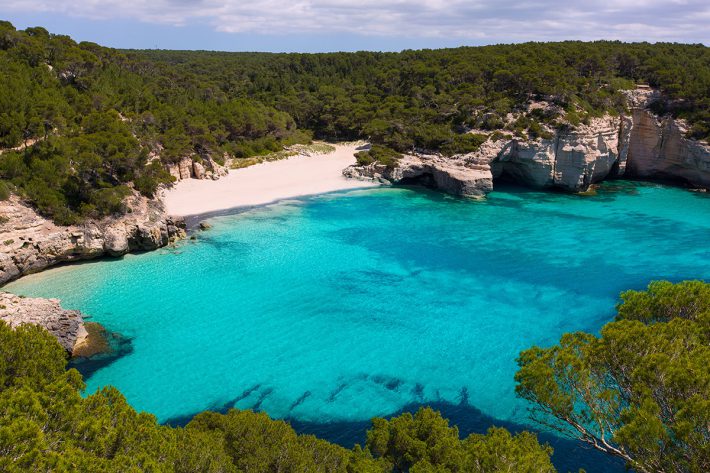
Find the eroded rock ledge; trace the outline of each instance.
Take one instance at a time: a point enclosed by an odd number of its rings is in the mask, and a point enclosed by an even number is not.
[[[0,291],[0,320],[14,328],[22,324],[32,324],[41,326],[50,332],[66,350],[68,354],[72,354],[85,343],[88,333],[85,328],[82,315],[79,311],[62,309],[58,299],[26,298]]]
[[[160,201],[147,199],[139,195],[130,196],[126,202],[129,212],[124,215],[72,226],[59,226],[41,216],[18,197],[13,195],[8,200],[0,202],[0,236],[0,285],[28,274],[40,271],[58,263],[89,259],[105,256],[119,256],[129,252],[153,250],[185,236],[184,222],[167,216]]]
[[[534,188],[555,188],[571,192],[584,192],[593,184],[608,178],[621,177],[648,179],[670,179],[689,186],[710,189],[710,145],[687,138],[684,122],[668,117],[656,117],[647,107],[652,94],[630,92],[629,102],[631,109],[630,116],[608,116],[592,119],[588,125],[579,126],[573,130],[558,131],[553,138],[532,140],[510,139],[485,142],[477,152],[448,158],[436,155],[408,155],[401,159],[397,167],[389,168],[376,163],[365,166],[351,166],[342,171],[346,177],[377,180],[387,183],[420,183],[457,196],[478,197],[491,191],[494,179],[503,178]]]
[[[453,195],[477,198],[484,196],[493,189],[493,181],[489,166],[481,167],[472,166],[460,160],[454,160],[432,155],[421,155],[417,156],[407,155],[400,159],[397,167],[390,168],[376,162],[366,166],[350,166],[342,172],[348,178],[376,180],[385,183],[418,183],[433,187]]]

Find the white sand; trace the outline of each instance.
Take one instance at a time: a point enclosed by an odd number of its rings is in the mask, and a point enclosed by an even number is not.
[[[375,183],[345,178],[341,173],[344,168],[355,163],[354,154],[360,143],[336,144],[336,150],[331,153],[311,156],[293,156],[283,160],[267,162],[240,169],[230,170],[229,174],[215,181],[209,180],[186,179],[179,182],[172,188],[164,192],[163,197],[168,214],[175,216],[187,216],[239,207],[265,204],[284,199],[348,189],[360,188],[379,185]]]

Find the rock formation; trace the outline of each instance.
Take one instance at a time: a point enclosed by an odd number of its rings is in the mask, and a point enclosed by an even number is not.
[[[686,138],[686,128],[684,122],[668,117],[657,117],[646,109],[636,108],[633,112],[633,121],[634,125],[631,135],[628,153],[628,165],[627,174],[639,178],[664,179],[677,180],[692,186],[710,189],[710,146],[706,143]]]
[[[631,111],[630,116],[606,116],[590,120],[589,124],[557,131],[551,139],[527,140],[516,138],[485,142],[477,152],[451,157],[421,154],[403,157],[396,168],[387,168],[377,163],[364,166],[351,166],[342,171],[346,177],[377,180],[400,184],[421,183],[454,195],[479,197],[490,191],[494,179],[504,179],[535,188],[555,188],[571,192],[584,192],[593,184],[608,178],[623,177],[645,179],[671,179],[687,185],[710,189],[710,145],[684,137],[686,130],[684,122],[668,117],[657,117],[648,108],[649,104],[658,98],[658,93],[650,89],[639,89],[626,93]]]
[[[228,169],[227,162],[224,166],[211,159],[200,160],[195,156],[188,156],[175,163],[169,164],[166,167],[169,173],[174,177],[176,182],[182,180],[191,178],[198,179],[210,179],[215,180],[228,174]],[[225,161],[228,161],[228,157],[225,156]]]
[[[626,167],[629,135],[632,129],[631,122],[627,117],[605,117],[591,120],[589,125],[582,125],[573,130],[557,132],[554,138],[525,141],[514,139],[503,145],[498,153],[485,155],[483,161],[488,160],[493,178],[506,177],[514,181],[536,188],[556,188],[572,192],[585,191],[592,184],[611,176],[622,175]]]
[[[49,331],[70,354],[74,353],[75,348],[83,344],[88,334],[85,328],[82,315],[79,311],[62,309],[58,299],[26,298],[0,291],[0,320],[14,328],[22,324],[34,324],[43,327]]]
[[[344,175],[351,178],[376,180],[386,183],[414,183],[421,184],[438,189],[453,195],[468,197],[481,197],[492,190],[493,183],[490,169],[480,169],[474,166],[470,166],[461,161],[451,160],[436,156],[418,156],[408,155],[401,158],[396,167],[387,167],[376,162],[367,166],[350,166],[343,171]]]
[[[81,225],[59,226],[37,214],[35,210],[21,201],[19,197],[13,195],[8,200],[0,202],[0,236],[0,285],[26,274],[37,272],[58,263],[88,259],[104,256],[118,256],[134,251],[143,251],[156,249],[184,236],[184,222],[175,220],[167,216],[160,201],[147,199],[137,194],[126,199],[126,205],[130,211],[119,217],[110,217],[97,221],[89,221]]]

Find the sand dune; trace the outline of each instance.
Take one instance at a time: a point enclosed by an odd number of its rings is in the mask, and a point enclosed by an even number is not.
[[[168,213],[174,216],[187,216],[239,207],[264,204],[288,198],[378,185],[371,182],[348,179],[342,176],[342,170],[355,162],[354,153],[362,143],[336,144],[336,150],[330,153],[311,156],[298,155],[279,161],[266,162],[245,168],[233,170],[226,176],[216,181],[208,180],[187,179],[179,182],[171,189],[164,192],[163,197]]]

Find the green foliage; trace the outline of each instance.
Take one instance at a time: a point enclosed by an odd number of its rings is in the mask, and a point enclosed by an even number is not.
[[[367,434],[367,447],[375,457],[381,457],[392,465],[394,472],[437,472],[441,473],[468,472],[551,472],[556,471],[550,462],[552,450],[549,446],[541,446],[534,435],[526,432],[512,436],[506,429],[492,427],[486,435],[474,434],[460,441],[457,427],[450,427],[447,420],[443,419],[439,413],[429,408],[422,408],[414,415],[407,413],[388,421],[380,418],[373,419],[373,427]]]
[[[216,432],[220,434],[226,452],[236,467],[238,471],[274,471],[298,473],[303,471],[346,472],[352,453],[348,450],[311,436],[298,436],[289,425],[282,421],[273,421],[264,413],[256,413],[249,411],[230,410],[226,415],[208,412],[197,415],[190,423],[186,429],[204,432]]]
[[[482,117],[477,127],[492,131],[504,127],[503,117],[510,113],[525,113],[529,99],[544,99],[567,110],[577,124],[588,115],[624,112],[624,101],[619,91],[631,88],[640,82],[662,89],[665,98],[659,103],[660,111],[690,119],[696,138],[710,138],[710,48],[700,45],[625,43],[610,41],[582,42],[570,41],[558,43],[532,43],[390,53],[369,52],[314,54],[287,54],[151,51],[131,52],[135,57],[180,67],[184,74],[191,74],[241,97],[255,99],[288,113],[299,127],[313,130],[316,137],[338,139],[368,138],[373,142],[404,152],[415,146],[435,150],[471,125],[472,117]],[[530,119],[539,124],[552,122],[555,117],[531,114]]]
[[[104,388],[84,398],[80,393],[86,387],[75,369],[66,371],[65,351],[48,332],[36,326],[24,325],[13,330],[0,321],[0,471],[14,472],[29,471],[173,472],[182,473],[205,472],[212,473],[253,472],[393,473],[412,466],[411,471],[466,472],[553,472],[549,458],[551,449],[539,445],[534,435],[523,433],[512,437],[505,429],[491,429],[487,435],[473,435],[462,441],[458,440],[458,431],[432,409],[422,409],[414,416],[406,414],[388,421],[376,418],[368,435],[368,448],[347,449],[308,435],[297,435],[286,422],[271,420],[265,413],[231,410],[225,414],[206,412],[199,414],[184,428],[160,426],[153,415],[135,412],[116,388]]]
[[[16,386],[24,386],[34,389],[39,389],[63,375],[66,364],[64,350],[45,329],[32,325],[22,325],[13,330],[4,322],[0,322],[0,389],[4,390]]]
[[[402,156],[401,154],[389,148],[378,145],[373,145],[367,150],[360,151],[355,154],[356,160],[359,165],[368,165],[376,162],[391,168],[396,167],[398,161]]]
[[[666,281],[655,281],[650,283],[646,291],[627,291],[621,294],[622,303],[617,306],[618,315],[617,320],[636,320],[647,324],[655,322],[668,322],[675,318],[688,319],[703,324],[710,324],[710,320],[707,319],[710,314],[710,285],[700,281],[684,281],[676,284]]]
[[[7,200],[10,196],[10,187],[9,187],[7,182],[1,179],[0,180],[0,201],[5,200]]]
[[[536,404],[538,420],[590,444],[598,449],[625,459],[634,470],[645,472],[665,471],[686,472],[710,472],[710,370],[710,285],[697,281],[678,283],[652,282],[647,291],[630,291],[623,293],[617,320],[604,326],[599,337],[583,333],[565,334],[557,346],[545,349],[535,347],[520,354],[520,369],[516,375],[518,394]]]

